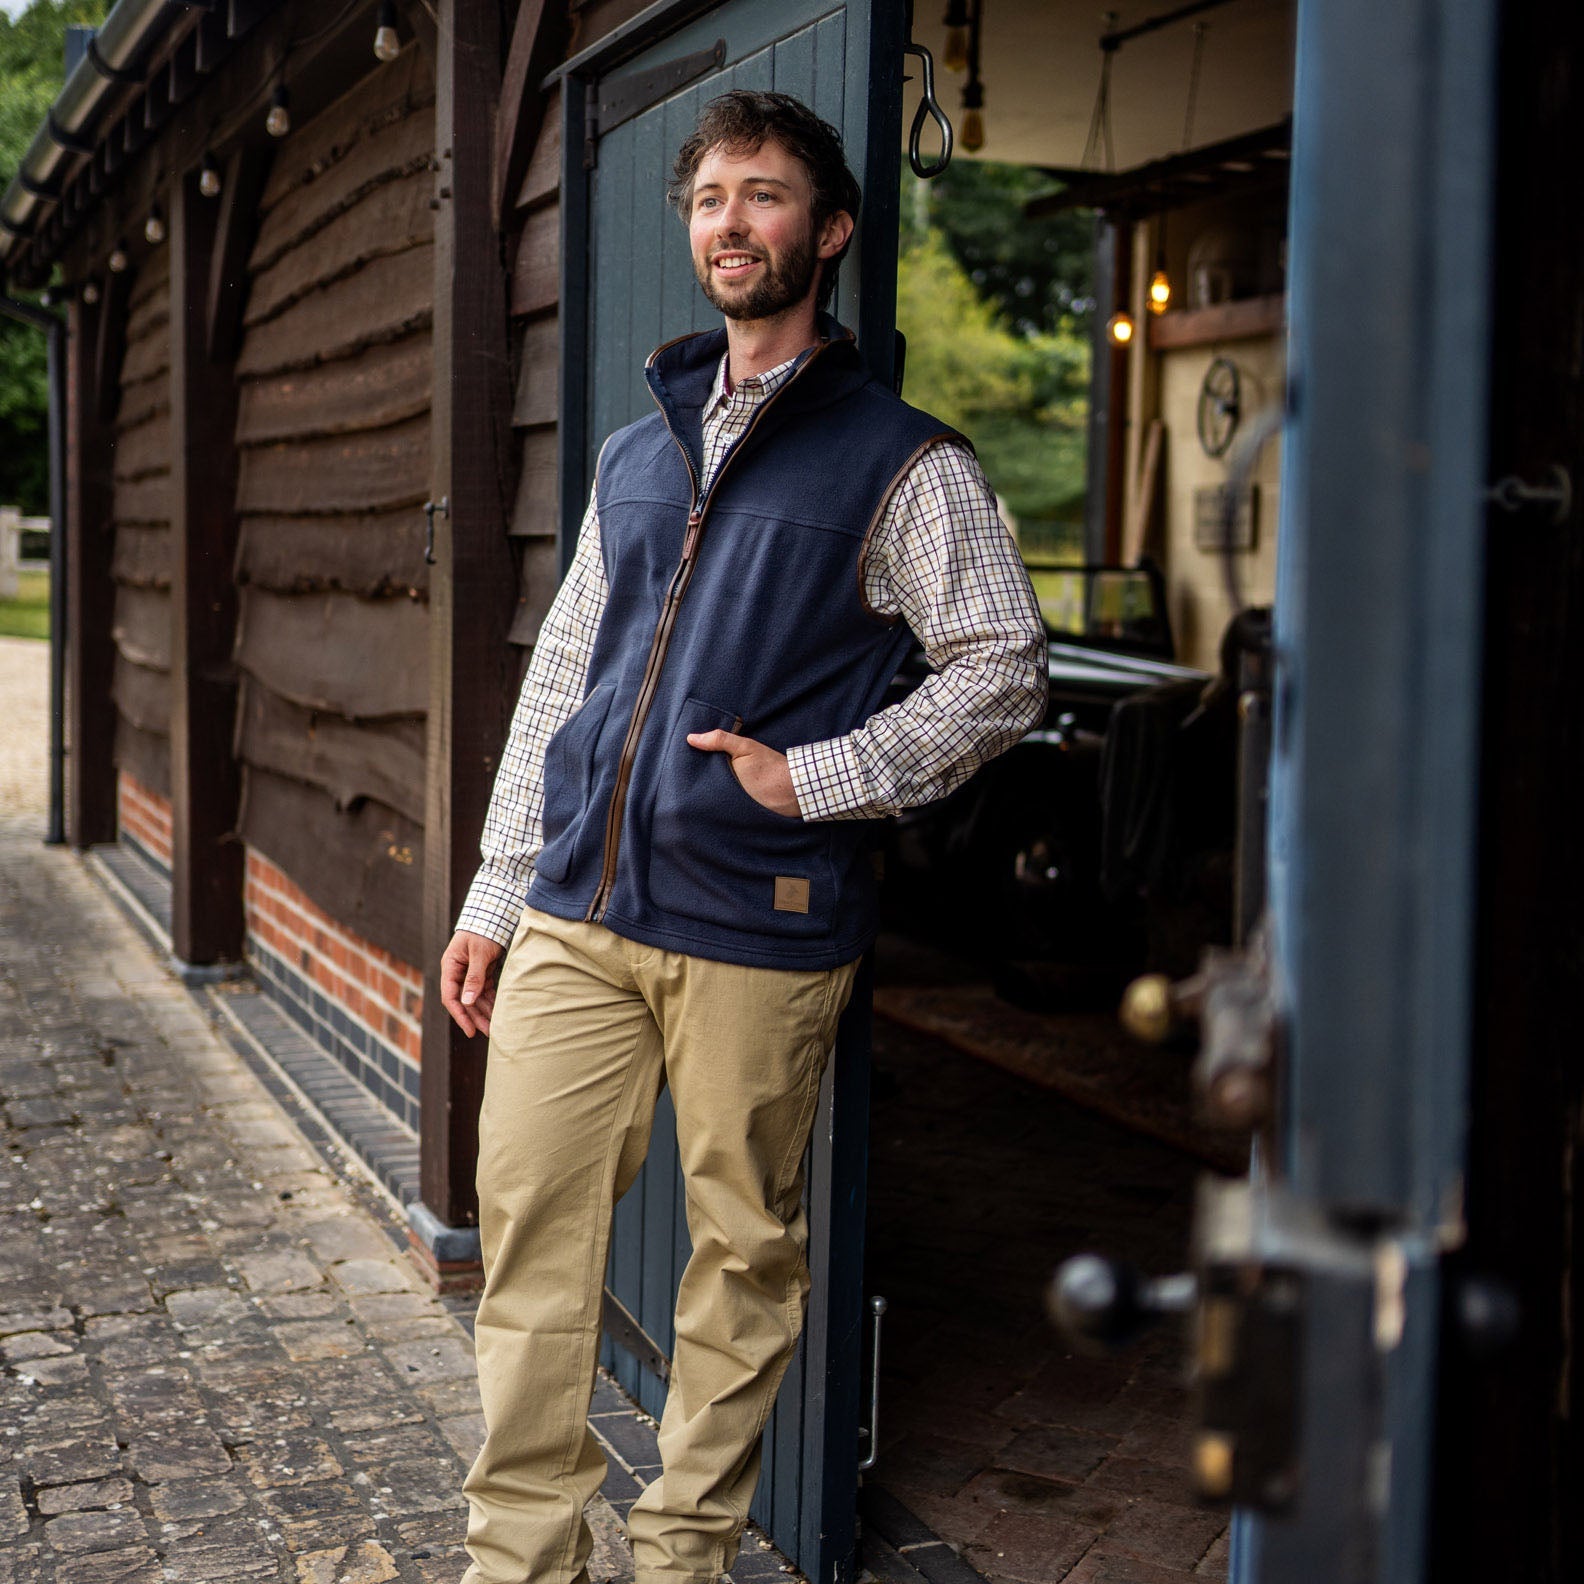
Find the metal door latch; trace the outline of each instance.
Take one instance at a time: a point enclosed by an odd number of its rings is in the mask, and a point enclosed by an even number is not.
[[[1485,499],[1498,509],[1511,515],[1516,515],[1531,507],[1549,507],[1548,521],[1555,526],[1566,522],[1572,506],[1572,486],[1569,471],[1561,465],[1553,464],[1548,471],[1549,482],[1532,486],[1515,475],[1504,476],[1485,491]]]
[[[424,560],[427,565],[436,565],[435,544],[435,518],[437,511],[448,520],[450,516],[449,498],[443,495],[438,502],[432,499],[425,502],[423,509],[426,519],[426,531],[424,553]]]
[[[1247,1130],[1261,1124],[1270,1114],[1273,1096],[1272,1070],[1279,1025],[1265,927],[1256,926],[1243,950],[1206,949],[1198,973],[1176,984],[1161,975],[1148,975],[1134,981],[1125,993],[1120,1016],[1124,1026],[1138,1038],[1159,1044],[1197,1024],[1200,1050],[1193,1069],[1193,1084],[1207,1118],[1217,1125]]]

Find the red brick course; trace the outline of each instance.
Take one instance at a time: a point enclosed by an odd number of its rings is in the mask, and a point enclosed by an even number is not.
[[[417,1063],[421,1055],[422,973],[355,934],[320,909],[283,871],[260,852],[248,850],[244,894],[248,936],[296,968],[324,994],[383,1041]]]
[[[169,800],[123,770],[118,772],[117,786],[118,824],[120,831],[129,836],[168,870],[172,862],[172,814]]]

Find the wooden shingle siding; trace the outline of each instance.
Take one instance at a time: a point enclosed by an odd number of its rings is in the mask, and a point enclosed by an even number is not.
[[[116,650],[110,688],[117,715],[114,762],[152,789],[168,795],[170,785],[171,547],[169,254],[162,246],[144,260],[130,289],[112,460],[114,615],[111,628]]]
[[[333,517],[256,515],[245,520],[238,550],[237,581],[284,593],[344,592],[375,599],[394,594],[423,595],[427,592],[430,570],[424,560],[425,523],[421,514],[406,507],[387,512],[337,515]]]
[[[519,558],[519,594],[509,635],[511,643],[531,649],[559,582],[557,535],[560,512],[557,449],[560,341],[559,328],[561,107],[557,90],[545,105],[539,133],[517,201],[517,230],[511,288],[516,374],[513,419],[521,444],[521,467],[510,530]]]
[[[254,587],[246,590],[236,650],[241,670],[283,698],[316,709],[334,712],[351,721],[425,714],[427,702],[427,607],[406,597],[370,601],[342,594],[287,595]]]
[[[244,772],[240,832],[326,911],[372,942],[412,963],[419,960],[429,619],[422,504],[429,495],[435,195],[432,61],[411,46],[395,61],[375,69],[281,145],[263,192],[238,359],[238,668],[242,677],[235,741]]]
[[[422,959],[421,917],[423,848],[423,827],[383,804],[367,798],[342,811],[324,790],[295,778],[248,765],[244,776],[240,825],[246,840],[277,864],[309,896],[349,930],[410,964]]]
[[[309,710],[290,703],[251,678],[244,678],[237,727],[238,754],[246,762],[269,764],[292,755],[314,783],[329,791],[338,809],[347,810],[363,799],[372,799],[396,810],[420,826],[424,817],[424,728],[421,719],[402,717],[382,721],[351,723],[333,712]]]

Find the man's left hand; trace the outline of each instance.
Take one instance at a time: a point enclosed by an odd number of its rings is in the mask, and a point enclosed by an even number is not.
[[[707,732],[688,734],[687,741],[694,748],[709,752],[720,752],[729,755],[732,771],[748,795],[767,809],[790,818],[797,818],[801,815],[786,756],[753,739],[718,729]]]

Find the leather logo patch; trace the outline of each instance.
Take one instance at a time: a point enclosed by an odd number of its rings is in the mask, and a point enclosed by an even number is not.
[[[810,882],[807,878],[776,876],[774,883],[774,910],[807,914],[809,910]]]

